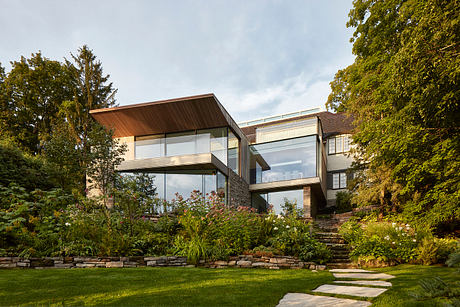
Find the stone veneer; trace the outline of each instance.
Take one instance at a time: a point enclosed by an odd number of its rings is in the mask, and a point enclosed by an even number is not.
[[[228,178],[229,192],[229,198],[228,198],[230,206],[234,207],[243,206],[251,206],[251,196],[249,190],[249,184],[245,182],[242,178],[230,169],[229,170]]]
[[[27,259],[18,257],[0,257],[0,268],[22,268],[41,269],[64,268],[115,268],[152,267],[182,267],[187,266],[186,257],[171,256],[153,257],[131,256],[133,257],[54,257],[32,258]],[[224,268],[228,267],[245,268],[287,269],[299,269],[322,270],[326,269],[326,265],[318,265],[312,262],[304,262],[294,257],[288,256],[270,256],[240,255],[238,256],[230,257],[228,261],[200,261],[199,266],[210,268]]]

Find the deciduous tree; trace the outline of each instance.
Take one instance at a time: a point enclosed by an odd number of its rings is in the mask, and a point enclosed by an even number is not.
[[[456,0],[407,0],[385,1],[355,0],[346,26],[356,28],[352,40],[356,58],[353,64],[337,73],[335,79],[331,84],[332,92],[326,105],[331,109],[352,113],[356,121],[356,132],[353,138],[367,167],[359,186],[359,201],[366,203],[382,202],[391,209],[398,209],[408,218],[430,226],[451,225],[458,223],[460,215],[460,140],[459,136],[460,110],[459,100],[460,94],[460,45],[459,41],[460,25],[460,3]],[[388,174],[385,181],[378,180],[383,174]]]

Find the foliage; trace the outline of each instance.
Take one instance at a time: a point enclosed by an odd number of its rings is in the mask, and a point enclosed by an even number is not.
[[[0,89],[1,94],[0,101],[0,135],[13,137],[23,150],[32,154],[42,152],[44,142],[48,140],[54,124],[59,121],[58,111],[62,102],[73,97],[67,67],[58,61],[54,61],[42,56],[41,51],[28,58],[23,57],[18,61],[11,62],[12,68],[8,73],[1,78]]]
[[[457,281],[457,285],[454,284],[450,285],[443,281],[440,277],[436,276],[431,278],[421,279],[419,283],[420,288],[416,291],[412,292],[411,295],[418,300],[422,300],[427,298],[446,297],[460,297],[460,287]]]
[[[13,61],[11,70],[6,73],[0,65],[0,134],[4,137],[10,138],[20,149],[28,154],[39,155],[52,165],[51,170],[57,170],[54,175],[59,179],[53,184],[69,191],[73,189],[79,190],[83,194],[86,182],[85,176],[86,168],[92,158],[90,154],[91,138],[90,134],[96,123],[89,113],[90,109],[103,108],[114,106],[114,95],[116,91],[108,81],[109,76],[103,74],[102,65],[90,49],[86,45],[79,49],[77,55],[71,54],[71,61],[65,59],[65,63],[45,58],[40,52],[32,54],[30,58],[21,57],[20,61]]]
[[[417,260],[425,265],[429,265],[437,263],[444,263],[452,252],[454,252],[458,245],[458,241],[454,239],[444,238],[427,237],[423,239],[417,250],[418,254]]]
[[[336,193],[336,202],[337,212],[340,213],[351,211],[352,211],[353,207],[352,202],[352,196],[353,196],[350,192],[346,191],[340,191]]]
[[[62,189],[54,189],[49,191],[35,190],[30,192],[23,188],[13,183],[8,187],[0,186],[0,244],[4,249],[3,253],[10,255],[18,255],[26,257],[33,256],[48,256],[54,254],[60,247],[64,234],[67,230],[68,225],[65,210],[66,206],[74,200],[73,196],[65,193]]]
[[[460,249],[457,249],[457,250],[453,252],[449,255],[447,260],[446,263],[449,267],[459,267],[460,265]]]
[[[401,212],[408,223],[436,227],[449,224],[452,230],[458,225],[460,213],[460,184],[459,175],[460,171],[459,103],[460,90],[458,86],[460,67],[458,36],[460,24],[458,1],[417,0],[377,1],[355,0],[346,26],[355,28],[352,40],[355,62],[337,73],[335,79],[331,84],[332,91],[327,104],[332,109],[349,112],[355,120],[356,129],[353,139],[360,157],[355,188],[356,202],[362,205],[375,204],[380,206],[382,215],[390,211]]]
[[[91,136],[88,142],[91,148],[91,152],[87,154],[90,156],[90,161],[86,167],[87,187],[90,190],[95,190],[99,192],[103,200],[104,205],[107,205],[107,197],[113,195],[114,183],[118,176],[115,168],[124,160],[123,156],[126,151],[126,144],[120,144],[118,140],[113,137],[113,131],[108,131],[102,126],[96,123],[92,128],[88,135]]]
[[[0,139],[0,186],[7,187],[11,184],[14,184],[22,187],[29,192],[37,189],[48,190],[55,186],[56,182],[56,179],[49,164],[44,159],[26,154],[18,148],[11,139],[2,138],[4,139]]]
[[[408,224],[404,225],[399,225],[395,223],[383,222],[372,222],[362,225],[355,221],[354,219],[343,224],[339,230],[339,232],[350,245],[352,248],[350,255],[352,258],[366,262],[394,263],[401,263],[414,262],[418,256],[417,248],[422,240],[427,234],[423,231],[417,231]]]

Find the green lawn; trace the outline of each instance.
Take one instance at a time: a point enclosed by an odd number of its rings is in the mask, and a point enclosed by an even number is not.
[[[308,270],[282,270],[278,271],[257,269],[214,269],[192,268],[133,268],[131,269],[112,269],[16,270],[0,270],[0,306],[11,305],[108,305],[204,306],[275,306],[284,295],[289,292],[305,292],[332,280],[332,275],[327,272],[319,272],[315,273]]]
[[[279,271],[256,269],[213,269],[191,268],[138,268],[134,269],[100,269],[44,270],[0,270],[0,306],[11,305],[128,305],[183,306],[275,306],[287,292],[308,292],[320,285],[332,282],[332,274],[325,272],[312,272],[308,270],[283,270]],[[459,277],[457,269],[432,266],[401,265],[401,266],[373,270],[385,272],[396,276],[391,289],[373,300],[374,306],[442,306],[447,301],[438,299],[417,301],[409,295],[409,292],[415,290],[419,279],[437,275],[450,282],[458,281]]]

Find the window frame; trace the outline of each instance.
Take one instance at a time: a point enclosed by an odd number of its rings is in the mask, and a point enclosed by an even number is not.
[[[350,139],[349,134],[340,134],[328,138],[327,140],[328,144],[328,155],[331,155],[344,154],[350,151]],[[337,147],[337,143],[338,145],[337,139],[340,139],[339,143],[341,148],[339,150]],[[333,152],[331,149],[331,144],[333,148]],[[345,142],[347,142],[347,146],[345,146]],[[345,147],[347,147],[347,150],[345,150]],[[332,145],[332,141],[333,143],[335,145]]]

